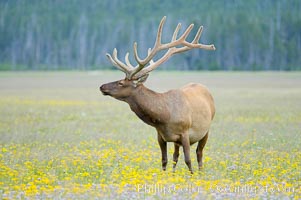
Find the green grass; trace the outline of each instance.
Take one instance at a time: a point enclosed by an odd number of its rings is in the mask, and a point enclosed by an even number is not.
[[[180,87],[189,82],[197,82],[205,84],[211,91],[215,99],[217,112],[204,153],[204,169],[190,176],[181,154],[176,173],[172,173],[172,159],[173,145],[169,144],[168,156],[169,160],[167,172],[161,172],[160,150],[156,140],[156,131],[139,120],[126,104],[109,97],[102,96],[98,89],[101,84],[123,78],[122,72],[100,71],[85,72],[0,72],[0,198],[6,199],[39,198],[118,198],[122,199],[159,198],[163,197],[180,199],[194,197],[207,198],[281,198],[288,197],[294,199],[301,199],[301,156],[300,145],[301,123],[301,73],[273,72],[156,72],[149,77],[146,85],[158,92]],[[195,144],[191,149],[193,166],[196,172]]]

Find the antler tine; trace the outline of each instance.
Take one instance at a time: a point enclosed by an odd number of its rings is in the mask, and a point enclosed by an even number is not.
[[[125,56],[125,61],[127,66],[133,69],[131,69],[132,71],[134,68],[134,66],[132,66],[129,60],[129,52],[127,52]]]
[[[181,23],[178,23],[178,24],[173,34],[171,42],[172,40],[172,42],[175,41],[176,41],[177,35],[181,27]]]
[[[132,71],[129,76],[132,78],[132,77],[140,71],[141,71],[141,69],[145,66],[142,65],[140,65]],[[152,50],[150,47],[148,50],[148,56],[151,54]],[[149,62],[150,65],[154,64],[154,62],[152,58]]]
[[[137,42],[134,42],[133,48],[134,50],[134,54],[135,60],[138,62],[136,63],[140,63],[141,60],[138,55],[137,48]]]
[[[151,48],[149,48],[148,50],[148,54],[149,56],[151,52]],[[150,65],[154,63],[153,59],[150,60]]]
[[[112,57],[108,52],[106,55],[107,57],[116,68],[117,66],[117,68],[125,73],[127,78],[129,77],[131,69],[132,70],[133,70],[133,66],[129,63],[129,61],[127,57],[129,56],[127,54],[126,56],[126,60],[127,64],[129,64],[128,66],[120,61],[117,57],[117,50],[115,47],[112,54]]]
[[[154,56],[159,49],[158,48],[161,44],[161,42],[163,26],[166,20],[166,16],[165,15],[162,19],[158,28],[156,40],[153,48],[150,54],[144,59],[143,60],[139,58],[137,48],[137,42],[134,43],[134,56],[138,64],[141,65],[145,66]]]
[[[117,67],[118,66],[119,67],[115,61],[114,61],[109,53],[106,53],[107,58],[110,60],[113,65]]]
[[[199,41],[200,38],[203,30],[203,26],[200,26],[195,37],[191,43],[190,43],[186,41],[183,42],[183,44],[191,49],[192,48],[200,48],[208,50],[215,50],[215,46],[213,44],[209,45],[200,44]],[[180,52],[182,52],[181,50]]]
[[[187,28],[183,34],[178,40],[181,41],[185,41],[192,29],[193,29],[194,25],[195,24],[190,24],[188,28]]]
[[[194,39],[191,43],[197,44],[201,36],[203,30],[203,26],[200,26]]]
[[[117,50],[118,49],[114,48],[112,58],[113,56],[114,61],[122,68],[126,71],[128,72],[131,71],[131,68],[126,65],[120,61],[117,57]]]
[[[159,46],[160,44],[161,46],[161,41],[163,26],[166,20],[166,16],[164,16],[161,21],[159,25],[158,31],[157,32],[157,36],[155,44],[153,50],[155,50],[155,47]]]
[[[109,53],[106,53],[107,58],[111,61],[112,64],[120,70],[126,73],[127,73],[124,68],[120,67],[114,60]]]
[[[151,64],[146,68],[143,69],[138,73],[135,75],[138,76],[134,78],[137,78],[143,76],[145,74],[147,74],[152,71],[167,60],[172,54],[175,54],[172,52],[176,50],[176,48],[172,48],[170,49],[166,52],[164,56],[155,62]]]
[[[179,39],[175,40],[173,40],[175,35],[175,33],[172,38],[172,42],[171,43],[163,44],[160,49],[162,49],[171,48],[181,44],[185,41],[186,41],[186,39],[193,28],[194,26],[194,24],[190,24],[188,28],[185,31],[180,37]],[[178,26],[177,25],[175,32],[176,34],[176,36],[180,28],[178,23]]]

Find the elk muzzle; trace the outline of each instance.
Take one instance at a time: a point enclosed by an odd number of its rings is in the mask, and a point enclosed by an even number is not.
[[[101,86],[100,87],[100,91],[101,91],[103,95],[109,95],[110,93],[109,94],[109,89],[106,88],[105,84]]]

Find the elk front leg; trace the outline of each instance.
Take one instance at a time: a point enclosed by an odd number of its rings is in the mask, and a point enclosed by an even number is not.
[[[209,130],[204,137],[198,142],[198,145],[196,150],[197,160],[199,168],[199,171],[202,167],[203,163],[202,164],[203,150],[204,148],[208,138],[208,136]]]
[[[188,133],[184,133],[181,137],[181,141],[183,148],[184,156],[186,165],[188,166],[190,172],[193,174],[193,171],[191,166],[190,151],[190,144],[189,137]]]
[[[166,140],[165,142],[159,133],[158,134],[158,142],[161,150],[162,156],[162,168],[164,172],[166,170],[167,162],[168,162],[167,155],[167,145]]]
[[[177,165],[179,154],[179,150],[180,146],[178,144],[174,143],[174,147],[173,162],[174,162],[173,165],[173,172],[175,172],[176,165]]]

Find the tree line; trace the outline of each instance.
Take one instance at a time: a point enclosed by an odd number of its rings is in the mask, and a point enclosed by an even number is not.
[[[85,1],[73,0],[56,0],[52,1],[26,0],[0,0],[0,70],[29,70],[86,69],[106,69],[112,67],[105,56],[106,52],[112,53],[113,48],[118,48],[119,57],[123,60],[125,53],[129,51],[133,63],[133,42],[137,41],[140,54],[146,56],[148,48],[153,46],[159,22],[163,16],[168,16],[163,32],[163,42],[169,41],[178,22],[182,22],[182,32],[191,23],[196,24],[188,40],[192,40],[198,26],[203,25],[204,29],[200,42],[207,44],[215,44],[217,51],[194,50],[174,57],[160,68],[167,69],[192,70],[301,70],[301,0],[266,0],[262,1],[252,0],[214,0],[210,1],[188,0],[184,1],[150,0],[133,1],[111,0],[89,0]]]

